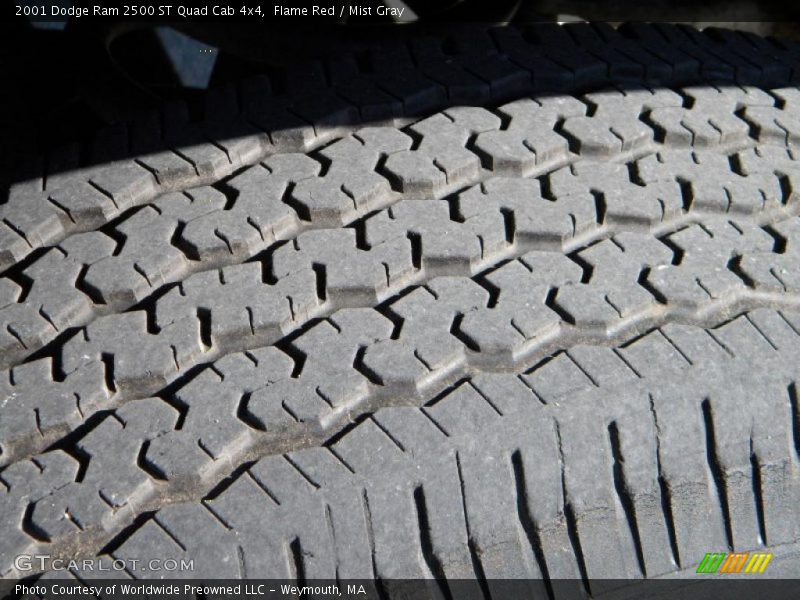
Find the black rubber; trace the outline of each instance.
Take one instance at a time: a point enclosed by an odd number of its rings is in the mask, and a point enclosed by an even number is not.
[[[800,333],[800,186],[797,45],[745,35],[668,26],[552,26],[457,31],[448,37],[366,49],[211,93],[199,122],[182,105],[100,134],[89,147],[55,150],[32,177],[15,185],[0,212],[1,365],[5,370],[0,397],[0,576],[20,576],[14,557],[39,552],[55,557],[190,558],[206,577],[526,577],[579,580],[689,575],[707,551],[770,549],[775,574],[795,570],[799,532],[796,350]]]

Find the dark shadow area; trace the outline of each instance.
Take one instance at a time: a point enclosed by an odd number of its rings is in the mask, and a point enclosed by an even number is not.
[[[0,171],[5,184],[20,180],[20,164],[33,157],[44,157],[48,173],[96,164],[110,157],[92,154],[94,135],[107,127],[128,122],[148,110],[162,110],[167,102],[185,103],[190,122],[235,120],[236,114],[208,114],[207,90],[234,84],[238,96],[236,110],[246,113],[241,82],[262,74],[268,82],[267,98],[288,104],[302,104],[328,92],[357,108],[357,118],[341,125],[370,124],[393,118],[412,118],[457,104],[494,105],[525,94],[581,93],[609,85],[641,84],[675,86],[713,78],[744,85],[777,86],[790,82],[793,74],[776,72],[785,55],[797,56],[796,42],[756,40],[751,31],[793,36],[794,23],[745,23],[729,24],[749,32],[708,32],[695,39],[673,31],[643,40],[634,27],[622,26],[616,36],[591,24],[575,23],[562,28],[555,24],[556,19],[575,20],[577,12],[597,19],[602,9],[585,0],[531,4],[502,0],[479,14],[492,17],[481,24],[459,22],[478,13],[466,6],[447,14],[449,21],[426,22],[410,27],[388,25],[372,18],[347,27],[312,27],[291,23],[276,32],[274,27],[227,21],[140,23],[71,20],[65,23],[32,23],[24,20],[0,21],[0,45],[4,57],[0,69],[7,90],[0,113]],[[705,72],[673,72],[677,61],[698,58],[702,53],[715,59]],[[326,106],[322,100],[314,102],[314,124],[336,120],[340,104]],[[77,161],[47,160],[46,155],[54,149],[77,142]],[[165,129],[154,148],[139,147],[138,153],[171,144]],[[614,12],[642,17],[626,3],[619,3]],[[766,8],[756,11],[741,9],[740,14],[761,17],[772,14]],[[283,125],[277,116],[272,131],[295,126],[293,118]],[[670,17],[653,5],[650,19]],[[686,7],[677,2],[674,17],[686,17]],[[509,19],[508,32],[488,29]],[[707,6],[697,17],[709,21],[714,17]],[[647,52],[635,54],[635,44],[643,44]],[[512,84],[496,82],[503,74]],[[231,139],[242,133],[231,128]],[[559,8],[576,14],[558,14]]]

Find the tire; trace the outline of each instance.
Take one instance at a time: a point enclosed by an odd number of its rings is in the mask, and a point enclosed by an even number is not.
[[[213,92],[199,121],[180,105],[98,134],[88,147],[59,149],[9,191],[0,233],[2,318],[0,416],[0,574],[9,578],[32,575],[14,562],[17,555],[46,554],[54,558],[189,558],[204,577],[378,578],[530,578],[546,592],[561,578],[600,594],[598,580],[690,576],[706,552],[770,550],[772,575],[796,573],[799,534],[797,346],[800,341],[800,201],[798,46],[752,36],[661,25],[580,26],[477,30],[341,56]],[[83,576],[45,569],[44,577]]]

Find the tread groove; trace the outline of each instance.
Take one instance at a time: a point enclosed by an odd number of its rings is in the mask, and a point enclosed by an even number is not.
[[[430,528],[424,490],[422,486],[417,486],[413,491],[413,497],[415,509],[417,517],[417,527],[419,536],[419,540],[422,556],[431,575],[434,579],[438,588],[445,598],[451,600],[452,596],[445,580],[445,573],[441,562],[435,553],[431,539]]]
[[[728,548],[732,551],[734,547],[732,524],[728,495],[727,478],[717,454],[717,441],[710,400],[706,397],[701,404],[701,410],[706,441],[706,456],[710,474],[714,483],[718,502],[722,513]]]
[[[561,429],[557,420],[555,427],[561,483],[561,495],[563,499],[563,515],[566,529],[570,545],[578,567],[582,584],[584,589],[587,593],[591,594],[591,587],[586,564],[586,560],[583,551],[577,526],[577,521],[575,513],[570,501],[567,489],[565,459],[561,434]]]
[[[647,576],[643,549],[638,527],[635,507],[625,480],[624,467],[624,462],[617,421],[612,421],[608,426],[608,437],[613,460],[612,470],[615,490],[620,501],[630,533],[634,544],[639,572],[643,575]]]
[[[673,507],[671,491],[663,471],[661,442],[662,434],[657,413],[655,406],[655,401],[652,394],[648,394],[650,414],[655,428],[656,434],[655,440],[656,444],[656,463],[661,500],[661,508],[669,539],[672,561],[678,568],[682,567],[677,538],[675,519],[673,513]]]
[[[530,545],[540,572],[544,581],[548,597],[552,600],[554,594],[542,543],[537,526],[528,507],[529,500],[526,489],[525,471],[521,453],[518,449],[511,453],[511,464],[514,477],[517,517]]]

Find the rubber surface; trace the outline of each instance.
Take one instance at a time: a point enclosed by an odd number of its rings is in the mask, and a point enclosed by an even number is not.
[[[55,151],[37,177],[16,184],[2,212],[0,383],[0,575],[15,577],[14,556],[41,552],[56,557],[191,557],[208,577],[537,577],[551,579],[635,578],[687,574],[709,550],[771,548],[790,570],[798,537],[797,337],[800,333],[799,94],[796,84],[797,47],[742,34],[634,24],[617,30],[592,25],[473,31],[392,48],[368,49],[210,94],[203,121],[192,121],[181,106],[100,135],[88,148]]]

